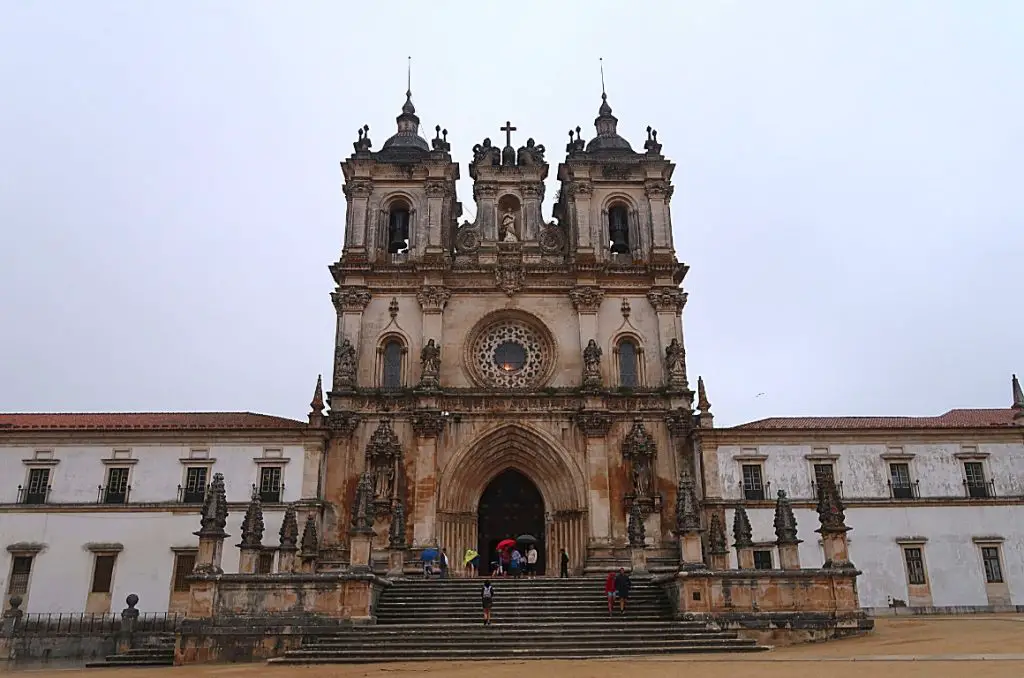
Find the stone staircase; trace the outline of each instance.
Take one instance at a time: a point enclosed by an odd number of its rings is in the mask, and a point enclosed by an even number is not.
[[[271,661],[275,663],[358,663],[433,660],[485,660],[522,658],[575,659],[630,655],[708,652],[749,652],[769,649],[732,632],[710,631],[700,622],[673,621],[670,605],[662,590],[650,581],[635,580],[626,614],[608,614],[602,577],[568,579],[492,579],[495,589],[491,626],[483,627],[480,595],[483,579],[429,580],[398,580],[382,594],[377,607],[377,625],[355,626],[335,633],[307,637],[301,647]]]
[[[103,662],[91,662],[86,664],[87,668],[143,667],[166,666],[173,666],[174,660],[175,639],[174,635],[156,637],[139,648],[133,648],[124,653],[119,654],[107,655]]]

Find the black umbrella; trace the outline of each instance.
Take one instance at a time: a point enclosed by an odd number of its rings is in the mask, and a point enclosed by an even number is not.
[[[539,541],[533,536],[528,534],[524,534],[517,537],[517,542],[525,544],[534,544]]]

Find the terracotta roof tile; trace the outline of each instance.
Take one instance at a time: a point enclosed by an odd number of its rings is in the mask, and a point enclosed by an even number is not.
[[[1008,427],[1014,426],[1013,418],[1014,410],[1007,408],[1000,409],[953,409],[939,416],[929,417],[775,417],[763,419],[739,425],[731,428],[745,430],[768,430],[791,429],[817,430],[880,429],[942,429]]]
[[[122,413],[0,413],[0,431],[93,430],[121,431],[128,430],[183,430],[264,429],[301,429],[308,425],[304,422],[275,416],[246,412],[156,412],[150,413],[126,412]]]

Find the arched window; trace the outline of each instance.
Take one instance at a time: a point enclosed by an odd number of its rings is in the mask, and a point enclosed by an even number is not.
[[[400,201],[393,203],[388,213],[387,244],[387,252],[391,254],[401,253],[408,250],[411,213],[407,203]]]
[[[610,251],[614,254],[625,254],[631,251],[629,239],[628,214],[628,209],[624,204],[619,203],[612,206],[608,211],[608,233],[610,241]]]
[[[624,339],[618,345],[619,386],[634,388],[639,386],[640,382],[638,351],[636,344],[632,340]]]
[[[390,339],[384,344],[383,351],[383,364],[381,384],[382,388],[387,389],[400,389],[403,385],[402,372],[402,368],[404,348],[401,342],[396,339]]]

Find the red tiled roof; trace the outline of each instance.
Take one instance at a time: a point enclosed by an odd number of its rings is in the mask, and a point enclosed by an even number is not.
[[[734,429],[755,430],[802,429],[808,430],[877,429],[927,429],[931,428],[944,429],[1002,427],[1013,426],[1014,409],[1008,408],[1000,409],[953,409],[939,416],[929,417],[775,417],[758,420],[733,427]]]
[[[286,429],[301,429],[308,425],[304,422],[275,416],[246,412],[179,412],[127,413],[0,413],[0,431],[55,430],[149,430]]]

